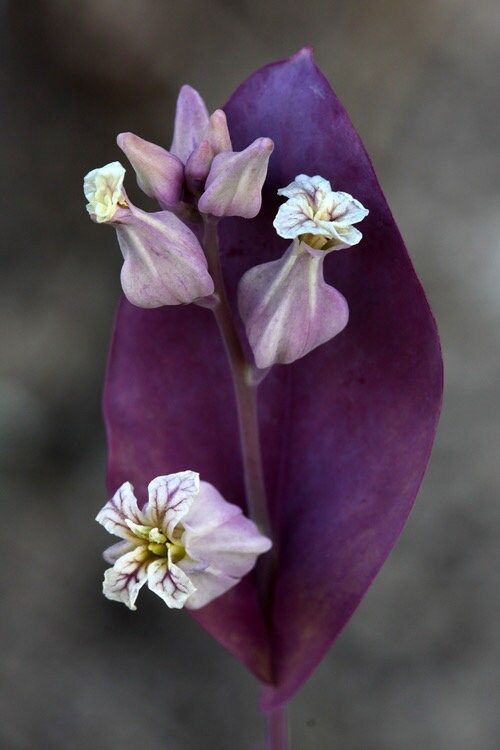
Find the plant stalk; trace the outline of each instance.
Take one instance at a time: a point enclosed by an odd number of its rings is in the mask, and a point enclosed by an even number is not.
[[[257,409],[257,383],[253,383],[251,376],[252,368],[246,359],[234,322],[232,312],[227,298],[220,260],[217,232],[217,219],[213,217],[204,217],[205,226],[203,243],[209,271],[214,282],[215,290],[215,299],[211,307],[220,331],[226,351],[232,375],[236,399],[241,448],[248,513],[263,534],[272,539],[266,495],[262,462]]]
[[[286,704],[276,709],[268,715],[268,750],[288,750],[289,746],[289,728],[287,710]]]

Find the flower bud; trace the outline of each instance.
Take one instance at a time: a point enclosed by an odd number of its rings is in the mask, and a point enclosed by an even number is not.
[[[156,199],[162,208],[167,209],[173,208],[181,198],[184,173],[183,164],[178,158],[159,146],[148,142],[131,133],[120,133],[117,138],[118,145],[126,155],[135,170],[139,187],[150,197]]]
[[[220,153],[214,159],[206,183],[205,191],[199,200],[198,207],[202,213],[211,214],[219,217],[226,216],[239,216],[245,218],[253,218],[258,214],[262,201],[261,190],[266,177],[269,158],[274,148],[273,142],[268,138],[259,138],[241,152]]]
[[[209,122],[209,116],[205,103],[197,91],[188,85],[184,85],[181,89],[177,100],[173,139],[170,153],[176,156],[185,164],[191,154],[201,141]]]

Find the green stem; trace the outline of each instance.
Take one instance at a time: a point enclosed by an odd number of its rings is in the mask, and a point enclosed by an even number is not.
[[[276,709],[268,715],[268,736],[269,740],[268,745],[268,750],[288,750],[289,746],[289,728],[286,704]]]
[[[203,243],[209,270],[214,282],[215,290],[214,302],[211,306],[224,343],[232,375],[236,400],[244,476],[248,513],[262,532],[271,538],[271,529],[268,511],[262,463],[256,398],[257,384],[252,383],[251,373],[253,369],[246,359],[234,322],[232,312],[228,301],[221,267],[217,233],[217,219],[213,217],[204,217],[205,227]]]

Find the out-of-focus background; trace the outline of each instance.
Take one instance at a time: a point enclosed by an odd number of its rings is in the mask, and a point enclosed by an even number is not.
[[[169,146],[176,93],[184,81],[200,89],[211,108],[221,105],[239,82],[257,67],[312,42],[319,63],[346,106],[369,151],[439,322],[446,364],[445,407],[431,464],[415,509],[396,548],[347,629],[292,705],[293,750],[497,750],[495,686],[498,675],[498,595],[495,589],[494,520],[499,473],[499,154],[497,94],[500,11],[498,0],[306,0],[210,0],[3,0],[0,4],[0,70],[2,178],[0,444],[2,510],[0,656],[1,663],[0,746],[6,750],[161,750],[238,750],[258,746],[263,724],[256,711],[257,688],[252,678],[183,613],[169,613],[154,596],[143,595],[137,614],[101,598],[101,551],[109,540],[92,519],[104,500],[105,443],[100,413],[100,393],[114,308],[119,290],[120,255],[112,232],[95,226],[87,219],[81,185],[87,170],[121,157],[113,138],[124,129]]]

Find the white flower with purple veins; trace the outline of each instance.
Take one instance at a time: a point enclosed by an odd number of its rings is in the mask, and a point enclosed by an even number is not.
[[[290,364],[336,336],[346,327],[349,317],[348,304],[342,294],[324,281],[323,266],[325,257],[330,252],[355,245],[361,241],[362,233],[352,225],[368,216],[368,210],[347,192],[333,192],[329,181],[320,176],[311,177],[302,174],[286,187],[278,190],[278,194],[289,198],[280,207],[273,224],[279,236],[293,241],[281,258],[251,268],[243,275],[238,287],[238,306],[257,367],[263,370],[277,364]]]
[[[103,593],[107,598],[122,602],[133,611],[140,588],[145,584],[171,608],[185,607],[196,609],[204,606],[237,584],[254,566],[258,556],[271,548],[271,541],[262,535],[252,521],[245,517],[239,507],[226,501],[214,487],[206,482],[200,482],[198,474],[190,470],[155,478],[148,486],[148,502],[140,509],[131,484],[125,482],[95,518],[109,532],[123,540],[106,549],[104,559],[114,566],[104,573]]]
[[[348,193],[340,191],[333,191],[329,181],[320,176],[311,177],[302,174],[286,187],[278,190],[278,195],[289,198],[279,209],[273,224],[278,234],[284,238],[293,239],[300,237],[306,244],[316,249],[330,250],[355,245],[362,239],[362,233],[352,225],[361,221],[368,215],[368,210],[357,200]]]

